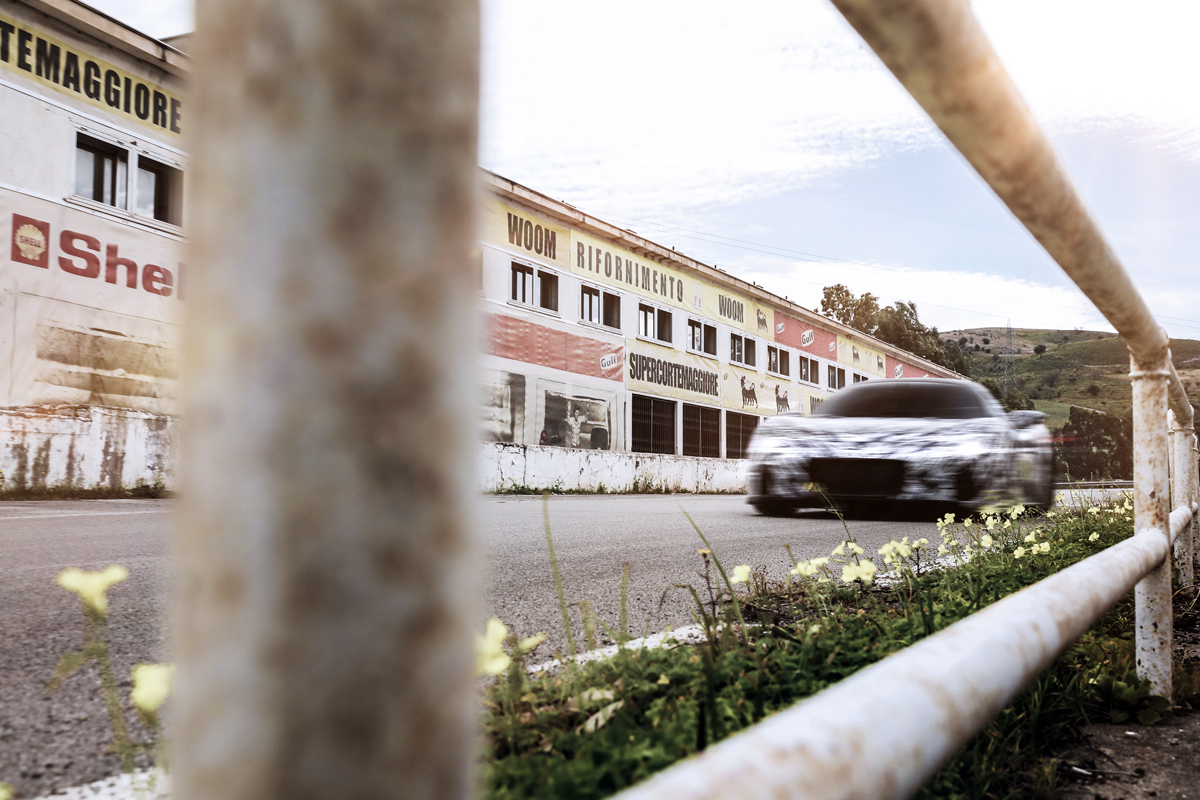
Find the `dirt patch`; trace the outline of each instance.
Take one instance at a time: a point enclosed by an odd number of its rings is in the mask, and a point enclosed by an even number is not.
[[[1200,799],[1200,713],[1180,709],[1173,720],[1155,726],[1099,724],[1087,726],[1081,731],[1082,741],[1062,758],[1058,766],[1058,795],[1063,798],[1094,798],[1098,800],[1140,800],[1144,798],[1185,798]]]
[[[1144,798],[1190,798],[1200,800],[1200,711],[1185,702],[1176,709],[1174,718],[1153,726],[1144,726],[1131,722],[1119,724],[1093,724],[1082,728],[1079,743],[1063,755],[1058,765],[1058,796],[1065,798],[1085,798],[1099,800],[1140,800]],[[1200,612],[1194,591],[1189,589],[1176,594],[1174,613],[1174,644],[1176,653],[1193,675],[1200,666]]]

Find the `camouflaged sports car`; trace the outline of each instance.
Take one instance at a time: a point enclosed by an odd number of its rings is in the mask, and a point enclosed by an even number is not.
[[[1052,439],[1039,411],[1006,412],[986,389],[970,381],[921,378],[884,380],[855,384],[822,403],[810,417],[790,412],[762,421],[749,444],[748,502],[765,515],[786,515],[796,508],[837,506],[852,513],[885,501],[928,501],[953,503],[966,510],[1009,500],[1049,508],[1053,497]]]

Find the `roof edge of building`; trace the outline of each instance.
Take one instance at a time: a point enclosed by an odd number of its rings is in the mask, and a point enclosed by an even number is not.
[[[798,316],[814,318],[833,332],[862,342],[896,357],[902,357],[916,366],[944,377],[966,378],[955,371],[929,361],[910,352],[799,305],[729,273],[654,242],[628,229],[624,229],[581,211],[568,203],[553,198],[481,167],[485,182],[491,189],[504,196],[535,208],[539,212],[563,222],[583,228],[593,235],[616,243],[638,254],[696,274],[709,280],[729,284],[757,300]]]
[[[102,42],[180,78],[189,78],[191,59],[183,52],[77,0],[16,0],[20,3],[78,29]]]

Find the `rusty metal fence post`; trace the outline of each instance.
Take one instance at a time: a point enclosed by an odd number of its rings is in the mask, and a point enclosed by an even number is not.
[[[1171,509],[1181,506],[1190,508],[1193,498],[1191,461],[1192,457],[1192,431],[1184,427],[1172,410],[1169,417],[1172,456],[1171,463]],[[1192,525],[1188,525],[1175,540],[1173,554],[1181,586],[1190,586],[1194,583],[1193,544]]]
[[[1134,535],[1164,537],[1170,545],[1169,521],[1171,486],[1169,472],[1168,400],[1167,383],[1170,377],[1169,351],[1161,361],[1144,365],[1131,360],[1133,405]],[[1135,591],[1136,658],[1138,676],[1149,680],[1154,694],[1170,699],[1173,631],[1172,608],[1172,566],[1169,545],[1166,557],[1137,584]]]
[[[192,246],[182,515],[175,534],[174,636],[180,675],[172,745],[174,794],[182,800],[290,798],[459,798],[471,796],[476,721],[470,627],[478,579],[474,537],[476,282],[478,10],[475,0],[200,0],[197,10]]]

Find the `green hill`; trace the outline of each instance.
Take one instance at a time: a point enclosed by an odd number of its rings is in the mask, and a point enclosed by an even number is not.
[[[1120,416],[1127,416],[1131,410],[1131,390],[1129,378],[1129,355],[1123,341],[1112,333],[1087,331],[1013,329],[1012,334],[1013,357],[1009,375],[1010,385],[1024,392],[1033,400],[1035,408],[1047,414],[1047,424],[1055,430],[1066,422],[1070,406],[1080,406]],[[972,374],[975,379],[992,378],[1003,381],[1006,361],[1004,354],[1007,337],[1005,329],[981,328],[941,333],[943,338],[955,341],[965,339],[972,358]],[[1186,387],[1200,386],[1200,340],[1172,340],[1172,359]],[[1040,346],[1045,350],[1039,355],[1033,351]]]

